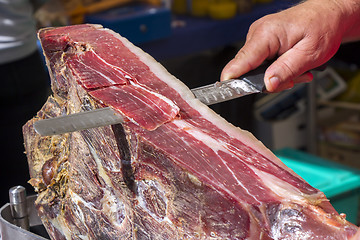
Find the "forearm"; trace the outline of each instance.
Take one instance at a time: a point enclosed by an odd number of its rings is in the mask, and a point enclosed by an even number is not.
[[[318,13],[319,19],[316,20],[320,25],[322,20],[329,24],[329,28],[335,30],[342,39],[343,42],[354,41],[360,39],[360,0],[307,0],[302,2],[307,10],[312,9]]]

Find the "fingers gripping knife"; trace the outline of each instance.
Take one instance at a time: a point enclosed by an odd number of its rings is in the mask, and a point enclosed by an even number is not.
[[[61,134],[69,132],[78,131],[103,126],[116,124],[124,122],[123,116],[108,107],[99,109],[47,119],[40,120],[34,123],[35,131],[41,135],[46,136]],[[241,77],[240,79],[232,79],[196,88],[191,90],[195,97],[203,103],[207,105],[211,105],[254,93],[261,93],[265,88],[264,77],[265,71],[270,64],[265,64]]]

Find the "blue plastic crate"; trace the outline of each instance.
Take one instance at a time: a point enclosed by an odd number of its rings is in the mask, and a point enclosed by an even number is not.
[[[165,7],[157,7],[146,4],[131,4],[102,12],[85,16],[85,23],[100,24],[105,27],[111,29],[126,38],[133,43],[136,44],[152,41],[167,37],[171,35],[171,13],[169,9]]]
[[[355,224],[358,224],[358,217],[360,197],[360,171],[316,156],[292,149],[287,148],[275,151],[275,155],[281,159],[286,165],[299,175],[311,185],[324,193],[336,210],[340,213],[345,213],[347,220]]]

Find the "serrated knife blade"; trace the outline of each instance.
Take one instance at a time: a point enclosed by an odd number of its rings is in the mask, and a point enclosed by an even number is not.
[[[36,132],[43,136],[48,136],[83,130],[93,128],[121,123],[125,120],[123,118],[120,114],[108,107],[87,111],[81,112],[73,114],[64,115],[57,117],[39,120],[34,122],[33,126]]]

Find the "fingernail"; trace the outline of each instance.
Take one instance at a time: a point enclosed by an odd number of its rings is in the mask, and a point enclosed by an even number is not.
[[[309,82],[311,82],[313,79],[314,78],[312,73],[308,72],[306,73],[307,79],[304,81]]]
[[[222,74],[221,77],[221,81],[227,80],[230,79],[229,76],[229,74]]]
[[[278,77],[274,76],[269,79],[269,84],[268,84],[270,87],[271,88],[267,90],[271,92],[277,89],[280,84],[280,79]]]

